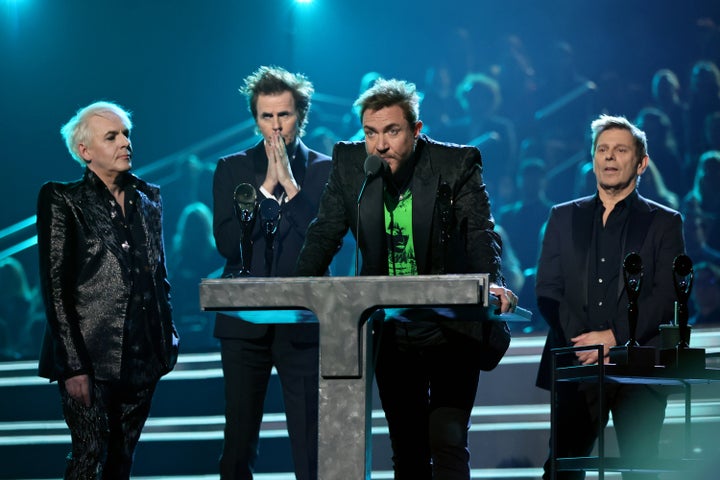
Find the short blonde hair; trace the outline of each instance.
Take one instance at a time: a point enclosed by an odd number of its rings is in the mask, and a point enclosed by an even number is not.
[[[114,103],[106,101],[98,101],[80,109],[76,113],[66,124],[61,127],[60,132],[65,142],[67,148],[72,157],[82,166],[86,166],[86,162],[81,156],[78,149],[78,144],[88,144],[91,139],[91,135],[88,124],[88,120],[93,116],[97,115],[110,114],[117,116],[128,130],[132,130],[131,113],[120,106]]]

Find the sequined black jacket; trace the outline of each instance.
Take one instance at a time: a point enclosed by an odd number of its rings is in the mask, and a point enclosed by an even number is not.
[[[121,242],[111,222],[110,211],[102,189],[106,188],[100,179],[89,169],[81,180],[69,183],[47,182],[40,190],[37,209],[37,221],[40,281],[48,321],[39,364],[39,375],[53,380],[64,379],[81,374],[89,374],[98,380],[118,380],[121,371],[125,318],[130,297],[130,269],[122,250]],[[138,211],[147,241],[147,267],[151,273],[159,331],[151,332],[155,350],[162,364],[162,374],[169,372],[177,361],[178,337],[172,318],[162,233],[162,203],[159,188],[131,175],[130,179],[138,193]]]

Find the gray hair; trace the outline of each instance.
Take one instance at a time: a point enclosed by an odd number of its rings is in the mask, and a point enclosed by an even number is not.
[[[86,167],[86,162],[81,156],[78,149],[78,144],[88,144],[91,140],[91,134],[88,123],[90,118],[96,115],[103,116],[109,114],[117,116],[128,130],[132,130],[131,113],[115,103],[104,101],[98,101],[80,109],[76,113],[66,124],[61,127],[60,132],[65,142],[67,148],[72,157],[82,166]]]

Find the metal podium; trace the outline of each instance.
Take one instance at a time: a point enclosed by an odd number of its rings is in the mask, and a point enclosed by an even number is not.
[[[321,480],[357,480],[370,478],[371,466],[370,444],[371,394],[372,373],[368,367],[368,359],[372,352],[367,319],[372,311],[380,307],[442,306],[457,305],[489,305],[488,274],[461,275],[328,277],[292,277],[213,279],[202,279],[200,286],[201,309],[208,311],[255,310],[311,310],[319,321],[320,343],[318,479]]]

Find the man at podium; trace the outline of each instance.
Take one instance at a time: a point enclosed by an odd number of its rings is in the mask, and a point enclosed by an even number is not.
[[[321,199],[318,216],[310,225],[298,260],[296,274],[303,276],[323,276],[349,228],[354,233],[362,263],[359,275],[417,275],[455,273],[488,273],[500,312],[511,311],[517,304],[517,296],[503,285],[501,270],[501,239],[494,229],[488,194],[483,182],[481,156],[477,148],[440,143],[420,133],[423,125],[419,118],[419,99],[414,85],[405,81],[380,79],[357,100],[365,139],[359,142],[339,142],[334,148],[330,178]],[[487,321],[486,311],[481,307],[385,309],[385,322],[372,322],[378,358],[374,370],[389,429],[396,479],[470,479],[467,433],[481,370],[494,369],[509,345],[509,330],[504,322]]]

